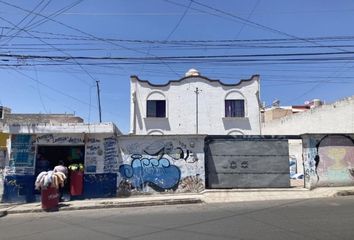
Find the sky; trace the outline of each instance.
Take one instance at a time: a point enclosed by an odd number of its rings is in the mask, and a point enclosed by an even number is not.
[[[130,75],[136,75],[141,79],[156,83],[162,83],[182,78],[191,67],[199,70],[201,75],[227,83],[235,83],[259,73],[261,81],[261,100],[267,106],[277,99],[281,105],[300,105],[313,99],[320,99],[328,103],[354,95],[354,57],[354,2],[347,0],[336,1],[326,0],[218,0],[149,0],[69,0],[56,1],[48,0],[0,0],[0,105],[11,108],[13,113],[69,113],[82,117],[86,123],[95,123],[99,121],[96,81],[99,81],[103,122],[114,122],[123,133],[129,133],[130,89]]]

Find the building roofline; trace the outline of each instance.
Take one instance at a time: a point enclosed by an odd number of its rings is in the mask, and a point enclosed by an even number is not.
[[[178,83],[183,81],[189,78],[200,78],[206,80],[210,82],[216,82],[223,86],[238,86],[242,84],[244,82],[249,82],[255,80],[255,79],[258,80],[260,75],[256,74],[254,75],[253,75],[248,79],[241,79],[238,83],[232,84],[224,83],[217,79],[211,79],[207,77],[201,75],[195,76],[187,76],[182,78],[178,80],[171,80],[164,84],[154,84],[150,82],[147,80],[141,80],[138,76],[134,75],[131,76],[131,79],[135,79],[140,82],[146,83],[151,86],[154,87],[165,87],[171,84],[172,83]]]
[[[65,134],[80,133],[88,133],[86,134],[95,133],[111,133],[121,135],[122,133],[113,122],[108,122],[104,123],[71,123],[49,124],[31,124],[19,123],[4,125],[2,129],[4,133],[15,134],[42,134],[57,133],[57,134],[61,133]]]

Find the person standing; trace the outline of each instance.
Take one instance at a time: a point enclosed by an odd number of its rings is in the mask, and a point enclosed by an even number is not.
[[[53,172],[60,172],[64,174],[65,174],[66,178],[68,177],[68,168],[64,165],[64,161],[60,160],[58,165],[54,167]],[[59,201],[63,201],[63,197],[64,187],[60,186],[59,187]]]

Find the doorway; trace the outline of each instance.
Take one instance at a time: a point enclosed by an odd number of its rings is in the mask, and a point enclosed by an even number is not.
[[[58,165],[60,161],[63,161],[65,166],[67,167],[71,164],[80,164],[84,165],[84,159],[85,147],[84,145],[74,146],[67,146],[63,145],[57,146],[39,145],[37,148],[35,171],[36,177],[40,172],[45,171],[49,171],[54,169],[54,167]],[[64,194],[69,194],[70,178],[70,174],[68,175],[66,183],[64,187]]]

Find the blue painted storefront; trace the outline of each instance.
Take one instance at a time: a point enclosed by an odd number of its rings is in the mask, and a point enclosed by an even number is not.
[[[2,197],[1,202],[12,203],[27,203],[40,201],[40,191],[35,189],[35,182],[38,172],[39,164],[36,169],[36,164],[38,146],[49,146],[52,148],[58,146],[58,152],[61,146],[73,146],[77,148],[81,146],[85,152],[85,171],[83,181],[83,194],[79,196],[71,196],[70,199],[74,200],[78,199],[99,198],[115,197],[117,193],[117,174],[118,170],[117,155],[117,139],[110,133],[104,134],[94,134],[90,135],[78,134],[41,134],[37,135],[29,134],[12,134],[11,139],[11,149],[8,149],[10,158],[5,168],[5,175],[3,179],[3,190]],[[66,189],[69,190],[70,178],[66,185]],[[95,161],[90,160],[95,158]]]
[[[40,193],[34,189],[35,175],[14,175],[12,176],[6,176],[4,180],[4,190],[3,197],[2,201],[9,203],[27,203],[34,202],[39,200],[39,197],[35,195]],[[77,199],[102,198],[115,197],[117,193],[117,174],[113,173],[109,173],[105,174],[90,174],[84,175],[84,190],[82,196],[76,196],[71,198],[72,200]]]
[[[34,175],[14,175],[10,176],[6,176],[4,180],[4,185],[3,202],[10,202],[25,203],[34,202],[36,198],[35,197],[35,191],[34,187],[35,177]]]
[[[92,174],[84,175],[84,198],[98,198],[115,197],[117,193],[117,174],[115,173],[108,173],[106,174]]]

